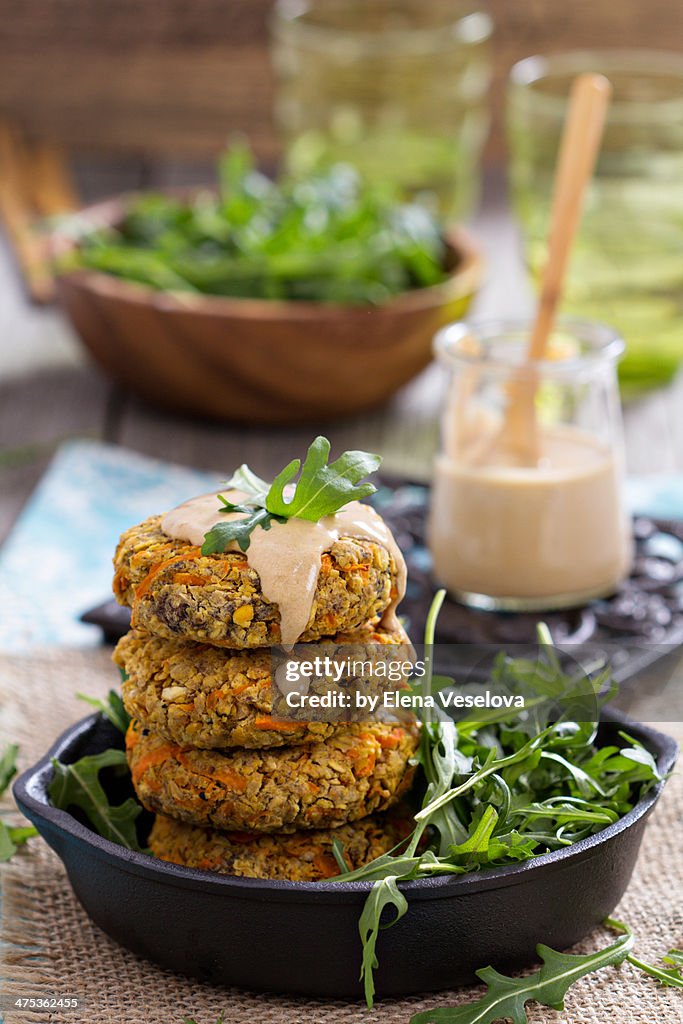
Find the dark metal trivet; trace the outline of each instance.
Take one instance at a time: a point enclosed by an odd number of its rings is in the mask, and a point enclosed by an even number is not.
[[[609,647],[614,662],[613,644],[624,650],[622,678],[630,677],[683,642],[683,521],[639,517],[633,521],[636,552],[633,572],[613,597],[573,609],[543,613],[493,613],[466,608],[447,597],[439,618],[437,640],[440,644],[501,645],[534,643],[537,622],[541,619],[548,624],[555,642],[562,644],[578,644],[591,649],[602,644]],[[435,590],[429,553],[425,546],[425,526],[429,489],[426,485],[386,478],[371,501],[386,520],[405,556],[408,568],[408,589],[401,607],[414,643],[420,641],[427,612]],[[129,611],[110,601],[83,614],[83,620],[101,626],[108,641],[113,642],[129,629]]]
[[[636,553],[632,573],[613,597],[572,609],[540,613],[494,613],[468,608],[447,597],[439,617],[436,640],[440,644],[505,645],[535,643],[536,624],[542,619],[547,624],[556,643],[574,645],[597,653],[602,646],[609,651],[609,660],[617,667],[616,677],[624,681],[683,643],[683,521],[637,517],[633,523]],[[408,569],[408,589],[400,611],[405,615],[413,642],[419,642],[428,609],[435,591],[430,555],[425,545],[425,529],[429,486],[402,481],[386,481],[372,500],[392,530],[405,556]]]

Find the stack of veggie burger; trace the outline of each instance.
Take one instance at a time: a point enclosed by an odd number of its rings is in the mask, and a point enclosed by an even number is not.
[[[327,642],[383,646],[408,643],[394,611],[405,589],[405,563],[390,531],[375,510],[357,500],[373,491],[372,484],[358,482],[380,462],[364,452],[348,452],[328,465],[329,442],[316,438],[302,467],[296,459],[270,485],[242,466],[220,494],[202,495],[162,516],[153,516],[123,534],[116,552],[114,589],[118,599],[132,608],[132,629],[118,644],[114,657],[122,671],[124,704],[132,719],[125,742],[133,781],[140,802],[157,816],[148,842],[154,855],[182,865],[238,875],[316,881],[364,864],[392,848],[411,827],[409,816],[393,807],[410,786],[418,735],[415,725],[387,721],[285,720],[274,715],[273,646]]]

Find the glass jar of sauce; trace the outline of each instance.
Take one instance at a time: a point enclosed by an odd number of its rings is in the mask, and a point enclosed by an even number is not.
[[[631,531],[622,496],[624,442],[615,367],[625,345],[612,328],[593,322],[569,320],[560,323],[549,344],[547,358],[532,365],[525,361],[531,323],[520,321],[456,323],[443,328],[435,338],[436,355],[452,372],[442,423],[442,445],[436,460],[428,533],[436,580],[461,602],[483,609],[536,611],[574,606],[613,593],[630,569],[632,558]],[[528,404],[527,425],[520,431],[520,403]]]

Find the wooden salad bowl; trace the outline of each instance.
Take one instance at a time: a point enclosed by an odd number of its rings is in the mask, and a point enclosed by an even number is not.
[[[483,261],[480,250],[465,231],[457,227],[447,233],[449,277],[438,285],[405,292],[378,306],[347,306],[307,302],[229,298],[189,293],[166,293],[88,269],[66,272],[57,279],[59,301],[91,355],[114,380],[159,406],[175,411],[221,420],[267,424],[295,423],[349,415],[380,405],[430,362],[432,337],[439,327],[464,315],[483,278]],[[89,207],[79,214],[89,226],[114,224],[122,218],[125,196]],[[57,250],[71,243],[58,239]]]

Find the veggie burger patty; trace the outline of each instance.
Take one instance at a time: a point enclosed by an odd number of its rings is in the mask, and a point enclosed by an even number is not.
[[[194,642],[157,637],[140,630],[133,630],[120,640],[114,652],[114,661],[125,672],[122,688],[126,710],[146,728],[175,743],[207,749],[231,747],[260,748],[302,744],[324,739],[339,731],[340,726],[324,721],[278,721],[272,717],[272,655],[268,648],[249,651],[228,650]],[[401,651],[408,651],[409,640],[402,630],[391,632],[368,625],[336,636],[333,642],[344,645],[362,645],[362,657],[382,657],[378,646],[401,645]],[[330,714],[323,710],[320,714],[324,718]]]
[[[150,850],[157,858],[184,866],[244,877],[298,881],[319,881],[338,875],[339,869],[332,850],[333,839],[337,839],[342,847],[345,860],[351,871],[361,867],[390,850],[409,834],[414,824],[407,810],[401,804],[384,816],[371,816],[352,824],[341,825],[337,828],[280,835],[239,832],[227,833],[186,824],[157,814],[149,839]]]
[[[171,538],[161,530],[161,516],[153,516],[123,533],[115,554],[114,592],[120,603],[131,606],[133,625],[165,638],[181,637],[232,648],[252,648],[281,642],[279,608],[263,596],[258,575],[240,551],[202,556],[199,548]],[[299,640],[311,641],[357,627],[386,610],[396,592],[397,568],[388,552],[380,543],[342,536],[323,556],[309,621]]]
[[[144,807],[194,825],[209,826],[228,831],[291,832],[300,829],[333,828],[390,806],[408,789],[415,769],[408,764],[417,747],[419,730],[381,723],[353,724],[323,741],[304,746],[259,750],[208,751],[170,743],[133,720],[125,739],[134,787]]]

